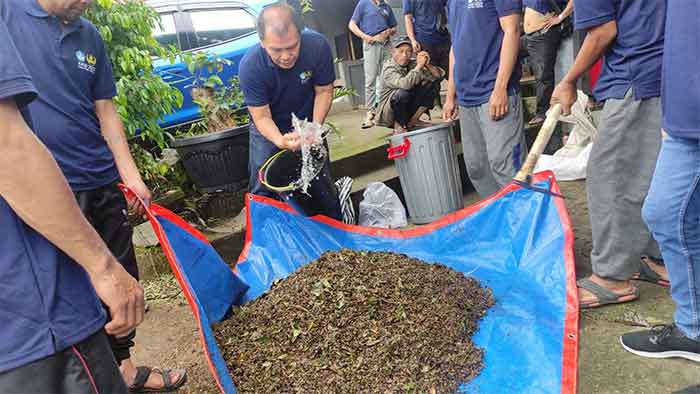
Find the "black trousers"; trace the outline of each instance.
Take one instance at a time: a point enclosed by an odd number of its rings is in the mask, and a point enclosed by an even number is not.
[[[440,91],[440,81],[435,81],[428,84],[417,86],[410,90],[400,89],[394,92],[390,100],[390,104],[394,114],[395,121],[405,128],[411,119],[415,114],[420,106],[430,109],[434,107],[435,100]]]
[[[109,393],[114,394],[128,394],[128,389],[121,375],[109,346],[106,334],[102,330],[83,341],[63,351],[48,357],[0,374],[0,393],[33,393],[80,394]]]
[[[555,85],[555,68],[558,50],[562,40],[560,31],[556,26],[545,33],[536,32],[527,36],[528,48],[535,77],[537,81],[536,85],[537,105],[536,116],[545,116],[546,112],[549,107],[551,98]]]
[[[122,192],[115,183],[93,190],[76,192],[75,194],[78,204],[86,218],[90,222],[112,253],[123,266],[128,273],[138,280],[139,276],[137,263],[132,241],[133,230],[128,220],[128,205]],[[134,345],[135,330],[127,336],[120,338],[109,336],[109,340],[114,356],[119,364],[124,360],[130,358],[130,350]]]

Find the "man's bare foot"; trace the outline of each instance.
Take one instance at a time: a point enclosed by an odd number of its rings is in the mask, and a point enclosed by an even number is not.
[[[120,369],[122,376],[129,387],[133,387],[138,372],[137,368],[130,359],[127,359],[122,361]],[[151,389],[160,389],[165,388],[166,384],[161,373],[158,372],[154,369],[152,373],[149,374],[147,379],[143,386],[144,388]],[[167,375],[170,379],[171,384],[176,383],[181,381],[185,374],[184,371],[170,370]]]
[[[638,297],[637,293],[638,289],[629,281],[617,281],[604,279],[596,275],[593,275],[588,279],[595,284],[608,291],[613,295],[617,296],[620,302],[632,301]],[[593,307],[602,305],[601,299],[591,291],[582,287],[578,287],[579,306],[584,307]]]

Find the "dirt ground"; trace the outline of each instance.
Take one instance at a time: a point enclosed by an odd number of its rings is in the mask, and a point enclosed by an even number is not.
[[[641,359],[623,351],[617,342],[617,335],[640,327],[667,321],[671,318],[672,304],[665,290],[652,285],[641,285],[642,299],[635,303],[582,313],[581,318],[579,370],[579,393],[668,393],[700,382],[698,367],[691,362]],[[161,304],[152,304],[145,321],[138,329],[134,360],[140,365],[187,368],[189,380],[180,393],[216,393],[217,389],[206,365],[200,345],[196,325],[188,306],[181,300]],[[591,249],[591,239],[584,182],[568,182],[560,184],[574,228],[577,276],[581,277],[591,273],[589,254]],[[475,200],[468,196],[467,200]]]

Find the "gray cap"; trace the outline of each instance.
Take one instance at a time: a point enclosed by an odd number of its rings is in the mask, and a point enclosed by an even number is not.
[[[409,37],[405,36],[397,36],[392,42],[392,44],[393,48],[397,48],[402,45],[405,44],[412,45],[410,40]]]

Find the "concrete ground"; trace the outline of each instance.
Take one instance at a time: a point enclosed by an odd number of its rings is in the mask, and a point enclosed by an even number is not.
[[[686,387],[700,384],[700,365],[682,360],[657,360],[640,358],[624,351],[619,342],[619,336],[624,333],[672,321],[673,304],[667,290],[651,284],[640,283],[641,297],[637,302],[581,312],[580,316],[578,392],[582,394],[650,394],[671,393]],[[213,393],[217,391],[204,360],[194,320],[183,298],[179,297],[165,302],[153,302],[144,322],[138,330],[134,359],[138,364],[171,367],[184,367],[188,369],[189,381],[180,393]],[[360,155],[367,150],[382,148],[390,130],[377,128],[361,131],[359,125],[363,115],[362,110],[332,115],[331,120],[341,129],[342,139],[331,138],[331,154],[335,165],[352,156]],[[572,222],[576,239],[574,249],[578,278],[591,273],[589,257],[591,241],[584,182],[563,182],[561,186]],[[240,220],[231,220],[230,226],[236,227],[239,235],[224,238],[215,245],[228,262],[234,260],[240,249],[242,241]],[[379,162],[372,168],[371,163],[365,163],[369,169],[355,180],[358,185],[374,180],[382,181],[396,177],[394,166]],[[140,250],[140,261],[143,267],[154,265],[153,255]],[[474,192],[466,192],[465,200],[468,205],[479,199]],[[347,162],[346,166],[355,166],[360,164]]]

